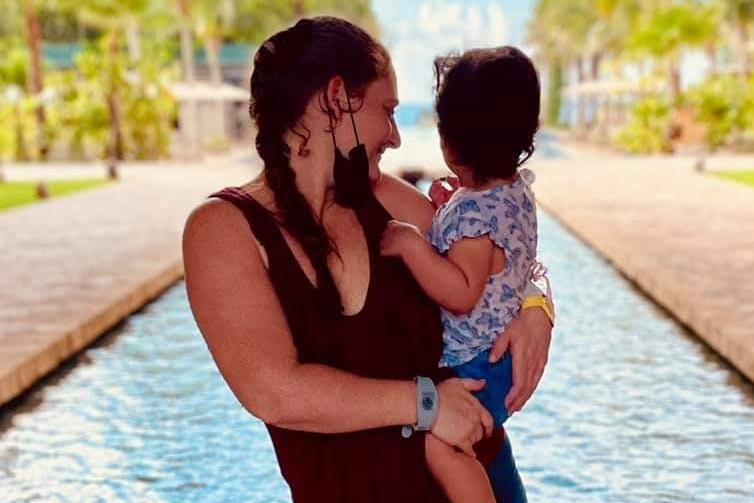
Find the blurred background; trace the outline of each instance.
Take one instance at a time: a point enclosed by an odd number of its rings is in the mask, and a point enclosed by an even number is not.
[[[513,44],[533,57],[542,79],[542,126],[530,168],[537,174],[541,260],[550,268],[558,314],[547,372],[531,402],[507,424],[530,501],[749,503],[754,497],[754,0],[0,0],[0,502],[289,502],[264,426],[238,404],[218,373],[191,316],[181,278],[180,237],[188,212],[216,189],[245,183],[261,170],[248,115],[248,79],[256,46],[267,36],[303,16],[326,13],[346,17],[367,29],[388,47],[396,70],[401,103],[396,115],[404,145],[384,155],[381,169],[405,177],[424,190],[432,178],[446,174],[434,125],[432,61],[437,56],[474,47]]]

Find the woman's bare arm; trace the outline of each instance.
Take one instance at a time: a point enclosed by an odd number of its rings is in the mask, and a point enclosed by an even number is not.
[[[344,432],[400,424],[409,424],[416,421],[415,388],[412,382],[367,379],[321,365],[300,364],[285,317],[246,221],[236,208],[224,201],[208,201],[192,213],[187,222],[183,240],[183,251],[187,291],[194,316],[211,353],[223,376],[242,405],[265,422],[282,427],[321,432]]]
[[[300,363],[284,314],[245,219],[231,203],[211,199],[195,210],[189,218],[184,232],[183,247],[186,282],[192,311],[216,364],[234,394],[246,409],[267,423],[291,429],[327,433],[346,432],[393,425],[410,424],[416,422],[416,390],[413,382],[363,378],[325,365]],[[436,426],[445,431],[446,440],[455,445],[462,443],[464,437],[481,427],[484,417],[481,409],[459,394],[459,388],[470,384],[457,382],[440,384],[441,407]],[[450,432],[459,429],[458,437]]]

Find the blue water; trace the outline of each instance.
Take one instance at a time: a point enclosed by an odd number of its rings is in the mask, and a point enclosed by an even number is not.
[[[395,110],[395,119],[399,127],[403,128],[419,126],[423,119],[428,122],[430,120],[434,121],[433,103],[401,103]]]
[[[546,214],[541,215],[541,257],[550,266],[559,314],[549,364],[538,391],[523,411],[508,421],[515,451],[532,502],[685,502],[751,503],[754,499],[754,394],[750,385],[632,287],[625,279]],[[214,502],[288,503],[290,495],[276,468],[273,451],[263,426],[239,405],[219,375],[189,312],[182,282],[122,324],[3,414],[0,429],[0,502]]]

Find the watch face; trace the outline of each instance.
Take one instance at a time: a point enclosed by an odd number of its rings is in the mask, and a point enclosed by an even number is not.
[[[428,411],[432,410],[434,403],[434,399],[430,396],[424,396],[422,402],[422,406],[424,410]]]

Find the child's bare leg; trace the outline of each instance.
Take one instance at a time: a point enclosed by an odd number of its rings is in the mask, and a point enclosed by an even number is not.
[[[465,453],[457,450],[431,434],[427,434],[425,445],[426,458],[431,472],[441,486],[452,503],[495,503],[494,495],[488,478],[484,468],[479,461]]]

